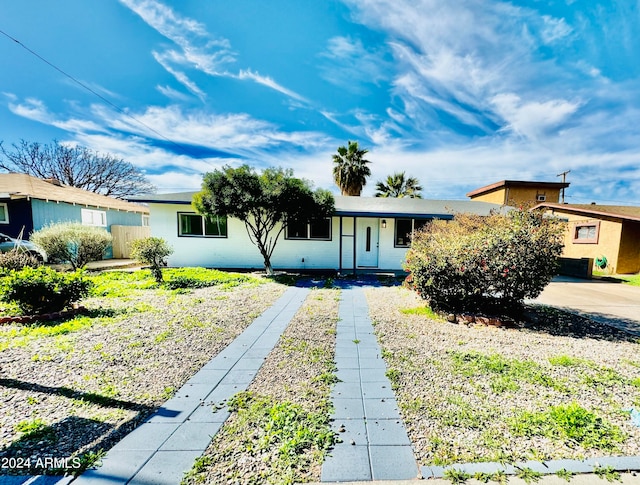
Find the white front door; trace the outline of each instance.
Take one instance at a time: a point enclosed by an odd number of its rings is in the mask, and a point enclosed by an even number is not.
[[[379,226],[379,220],[371,218],[359,218],[357,221],[357,229],[356,233],[357,241],[356,245],[357,249],[357,267],[378,267]]]

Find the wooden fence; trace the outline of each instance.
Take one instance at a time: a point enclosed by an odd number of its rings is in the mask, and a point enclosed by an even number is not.
[[[113,259],[130,259],[130,245],[132,241],[151,236],[150,227],[146,226],[133,226],[111,225],[111,233],[113,237],[113,241],[112,245],[113,249]]]

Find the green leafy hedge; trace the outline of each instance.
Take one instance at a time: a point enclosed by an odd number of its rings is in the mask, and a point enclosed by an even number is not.
[[[536,298],[557,272],[559,257],[561,253],[564,227],[557,220],[545,218],[542,213],[523,210],[513,210],[505,215],[495,214],[485,217],[467,214],[456,215],[453,221],[434,221],[413,237],[412,248],[408,251],[405,267],[409,272],[408,283],[435,309],[449,311],[478,311],[508,313],[519,308],[525,298]]]
[[[2,282],[0,299],[7,302],[16,303],[22,312],[26,314],[40,314],[60,311],[87,296],[91,286],[91,282],[87,280],[81,271],[70,273],[61,273],[46,267],[26,267],[19,271],[13,271],[3,278]]]

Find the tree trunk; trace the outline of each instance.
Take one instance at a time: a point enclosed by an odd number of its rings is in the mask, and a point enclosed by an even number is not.
[[[274,274],[274,272],[270,262],[270,259],[266,257],[265,258],[265,262],[264,260],[265,268],[267,276],[273,276]]]

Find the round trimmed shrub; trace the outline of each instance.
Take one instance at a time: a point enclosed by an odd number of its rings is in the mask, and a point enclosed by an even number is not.
[[[71,273],[61,273],[49,268],[42,266],[37,268],[26,267],[19,271],[13,271],[2,280],[2,291],[0,298],[4,301],[16,303],[22,312],[30,315],[56,312],[64,309],[79,301],[87,296],[91,287],[91,282],[85,278],[81,270]]]
[[[496,213],[486,217],[467,214],[456,215],[453,221],[434,221],[415,234],[411,249],[407,253],[405,269],[409,271],[408,282],[430,305],[433,309],[445,311],[476,311],[509,314],[521,309],[524,298],[536,298],[557,273],[559,257],[563,247],[563,226],[558,220],[545,218],[540,211],[513,210],[504,215]]]
[[[85,266],[88,262],[101,260],[112,241],[112,235],[104,229],[91,226],[85,226],[80,223],[64,222],[46,226],[32,234],[30,240],[39,246],[47,253],[50,262],[70,263],[74,271]]]
[[[167,265],[166,258],[173,253],[173,249],[164,239],[156,237],[148,237],[133,241],[131,244],[131,257],[143,263],[150,265],[151,271],[157,283],[162,283],[163,279],[162,271],[161,267]]]

